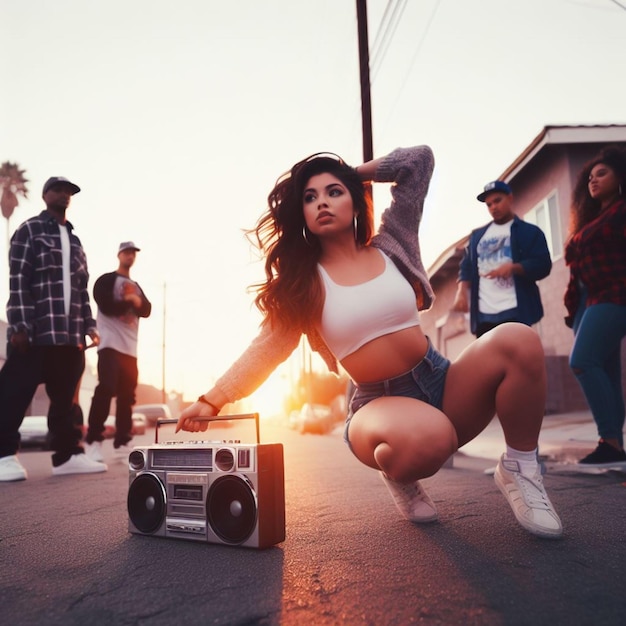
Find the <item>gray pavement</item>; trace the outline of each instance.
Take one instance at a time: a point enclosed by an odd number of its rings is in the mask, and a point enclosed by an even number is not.
[[[49,452],[25,451],[21,457],[30,474],[26,482],[0,484],[0,622],[17,626],[219,625],[230,626],[404,626],[408,624],[487,626],[514,626],[568,624],[575,626],[623,626],[626,609],[622,571],[625,560],[623,474],[614,472],[601,476],[557,472],[549,477],[549,492],[566,528],[561,541],[547,541],[530,535],[519,526],[487,471],[501,453],[505,444],[497,421],[455,457],[452,466],[423,481],[440,512],[440,522],[415,526],[400,518],[379,476],[348,453],[339,432],[331,436],[301,435],[276,420],[263,420],[260,440],[285,444],[286,541],[263,551],[129,534],[126,501],[129,483],[128,466],[111,462],[111,443],[104,444],[107,473],[67,477],[51,477]],[[543,454],[551,447],[555,456],[569,450],[591,451],[596,443],[595,428],[589,414],[547,417],[540,441]],[[135,440],[136,446],[152,442],[153,430]]]

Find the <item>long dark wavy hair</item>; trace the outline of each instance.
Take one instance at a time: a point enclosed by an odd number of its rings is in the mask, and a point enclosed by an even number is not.
[[[339,179],[349,190],[357,217],[355,237],[358,245],[367,245],[372,238],[374,225],[372,202],[358,173],[338,156],[331,153],[316,153],[295,164],[289,171],[280,176],[268,197],[268,209],[260,218],[254,228],[246,232],[248,236],[265,257],[265,281],[251,286],[257,293],[254,303],[264,315],[264,323],[277,324],[307,330],[320,317],[323,302],[317,267],[321,253],[321,246],[318,238],[305,228],[303,209],[303,192],[307,183],[312,176],[327,172]]]
[[[601,208],[601,203],[590,196],[588,186],[591,170],[600,163],[608,166],[614,171],[620,182],[620,194],[623,199],[626,189],[626,150],[613,146],[605,148],[595,157],[586,163],[579,173],[572,196],[569,233],[572,237],[598,216]]]

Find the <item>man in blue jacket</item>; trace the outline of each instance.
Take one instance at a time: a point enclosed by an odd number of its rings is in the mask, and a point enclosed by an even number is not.
[[[457,293],[452,307],[454,311],[469,312],[471,332],[479,337],[496,326],[505,322],[520,322],[530,326],[538,322],[544,315],[537,281],[549,275],[552,264],[545,236],[540,228],[524,221],[515,215],[513,208],[513,197],[511,187],[503,181],[497,180],[487,184],[476,199],[485,203],[492,217],[492,221],[472,232],[460,266]]]

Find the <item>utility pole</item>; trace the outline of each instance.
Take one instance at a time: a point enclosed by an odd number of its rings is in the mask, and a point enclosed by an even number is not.
[[[165,404],[167,403],[166,392],[166,283],[164,280],[163,285],[163,316],[162,339],[162,403]]]
[[[366,0],[356,0],[358,33],[361,95],[362,121],[363,155],[363,161],[366,162],[373,159],[373,147],[370,82],[369,61],[369,48],[367,18],[367,4]]]

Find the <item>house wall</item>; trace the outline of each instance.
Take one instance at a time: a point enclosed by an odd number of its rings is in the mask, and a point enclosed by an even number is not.
[[[555,191],[561,225],[561,247],[554,252],[552,270],[549,276],[538,283],[544,308],[544,318],[534,326],[542,341],[546,355],[546,367],[548,378],[548,395],[545,413],[557,413],[586,410],[588,406],[580,388],[569,367],[568,361],[573,341],[573,333],[564,323],[565,310],[563,299],[570,272],[564,262],[563,251],[568,229],[571,195],[578,173],[585,162],[594,157],[605,144],[583,144],[547,145],[509,182],[513,188],[516,214],[522,217]],[[450,312],[456,289],[456,282],[461,250],[455,250],[446,264],[431,277],[431,282],[436,295],[435,303],[429,311],[422,313],[421,322],[424,330],[436,347],[450,359],[454,359],[474,339],[469,330],[469,321],[461,314]],[[622,342],[623,384],[626,388],[626,342]],[[484,224],[491,218],[486,209]],[[626,142],[621,143],[625,148]]]

